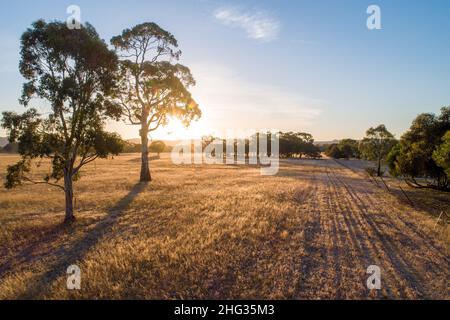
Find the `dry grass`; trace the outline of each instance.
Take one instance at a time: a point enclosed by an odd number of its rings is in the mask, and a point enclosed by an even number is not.
[[[138,185],[139,154],[118,156],[113,160],[101,160],[86,168],[84,177],[75,184],[77,223],[67,228],[60,224],[63,218],[63,194],[57,189],[44,186],[26,186],[10,191],[0,187],[0,298],[114,298],[176,299],[193,298],[333,299],[376,298],[449,298],[448,286],[449,270],[448,245],[449,241],[447,225],[433,230],[434,220],[426,211],[415,209],[352,171],[328,160],[285,162],[278,176],[263,178],[255,168],[232,166],[173,166],[168,159],[152,161],[154,181],[148,185]],[[382,290],[373,293],[366,289],[366,268],[374,263],[382,268]],[[65,284],[67,267],[74,263],[80,266],[82,273],[82,290],[68,291]],[[15,161],[14,157],[0,156],[0,174],[3,181],[6,165]]]

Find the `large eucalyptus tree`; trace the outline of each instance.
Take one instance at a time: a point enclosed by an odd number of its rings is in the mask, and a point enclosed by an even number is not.
[[[178,49],[178,44],[174,36],[154,23],[143,23],[132,28],[124,30],[121,35],[112,38],[111,43],[121,59],[119,66],[119,84],[115,97],[115,102],[122,110],[123,115],[130,124],[140,126],[139,134],[141,139],[141,164],[140,181],[151,181],[148,153],[149,133],[167,124],[171,117],[179,118],[187,127],[192,120],[198,119],[201,115],[201,111],[189,92],[189,88],[196,84],[189,68],[180,64],[171,62],[179,60],[181,53]]]
[[[12,112],[4,112],[1,124],[8,132],[10,142],[18,141],[21,160],[16,164],[8,167],[5,186],[10,189],[23,183],[46,184],[61,188],[65,193],[65,222],[74,221],[73,202],[73,182],[79,175],[81,168],[96,159],[120,152],[123,143],[118,135],[103,131],[104,121],[108,118],[119,118],[121,112],[108,102],[108,96],[114,87],[118,60],[115,52],[110,50],[91,25],[87,24],[78,29],[71,30],[62,22],[47,23],[39,19],[21,36],[21,51],[20,72],[27,81],[23,86],[23,92],[20,100],[23,105],[28,106],[31,99],[37,97],[48,101],[50,106],[41,116],[35,109],[30,109],[23,114]],[[34,160],[49,159],[52,168],[45,176],[37,178],[30,173]]]

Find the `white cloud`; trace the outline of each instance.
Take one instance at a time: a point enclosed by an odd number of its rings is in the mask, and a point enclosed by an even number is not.
[[[247,33],[248,37],[264,42],[268,42],[276,39],[280,28],[280,23],[275,19],[260,11],[253,13],[249,13],[230,8],[220,8],[214,12],[214,17],[223,24],[227,26],[244,29],[243,30]]]

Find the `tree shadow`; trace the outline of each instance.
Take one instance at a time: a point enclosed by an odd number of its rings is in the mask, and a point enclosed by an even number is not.
[[[43,244],[51,244],[59,239],[61,235],[67,232],[67,229],[61,224],[56,225],[46,225],[38,227],[31,226],[21,229],[19,233],[33,233],[37,236],[31,241],[31,243],[22,248],[18,245],[19,249],[11,248],[19,252],[0,263],[0,278],[3,276],[16,265],[22,265],[30,263],[35,257],[35,251],[41,250],[41,255],[45,256],[51,254],[52,249],[51,246],[46,250],[43,249]],[[0,248],[0,255],[7,256],[7,247]]]
[[[395,183],[391,181],[387,180],[390,189],[390,193],[394,195],[399,201],[407,205],[411,206],[415,209],[426,213],[432,217],[437,218],[441,212],[450,212],[450,193],[432,189],[427,189],[415,188],[407,186],[406,183],[396,181]]]
[[[22,295],[17,298],[22,299],[36,299],[39,295],[46,294],[55,280],[59,277],[65,274],[68,266],[79,263],[91,248],[95,247],[103,237],[108,233],[132,202],[146,187],[149,183],[138,183],[132,188],[128,194],[107,211],[107,215],[104,219],[97,223],[93,229],[87,232],[81,239],[77,241],[67,249],[63,247],[58,249],[55,254],[58,258],[50,267],[48,271],[35,279],[29,281],[27,288]]]

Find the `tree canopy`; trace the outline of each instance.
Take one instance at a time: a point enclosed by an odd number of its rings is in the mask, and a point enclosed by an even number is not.
[[[443,169],[446,175],[448,180],[450,180],[450,130],[448,130],[442,139],[442,142],[436,149],[433,153],[433,159],[438,166]]]
[[[279,153],[281,157],[291,158],[294,157],[302,158],[304,156],[312,157],[315,158],[320,157],[320,152],[318,147],[314,145],[314,140],[311,134],[302,132],[285,132],[287,133],[279,132]]]
[[[166,145],[163,141],[159,141],[153,141],[150,146],[149,150],[158,154],[158,156],[166,149]]]
[[[122,34],[112,38],[111,43],[115,48],[121,59],[119,66],[119,85],[115,93],[115,103],[122,110],[122,114],[130,124],[140,126],[141,148],[142,159],[140,181],[151,181],[148,156],[148,134],[162,126],[166,125],[172,116],[178,118],[187,126],[193,120],[197,119],[201,116],[201,112],[188,89],[196,84],[189,68],[178,63],[172,63],[173,60],[177,61],[181,54],[174,36],[154,23],[143,23],[132,28],[123,30]]]
[[[359,143],[357,140],[349,139],[344,139],[336,143],[331,144],[326,148],[325,152],[327,156],[338,159],[341,158],[360,158]]]
[[[38,20],[21,37],[21,57],[19,69],[26,81],[23,86],[22,96],[20,102],[27,107],[31,99],[35,97],[46,100],[50,103],[50,110],[42,114],[32,107],[24,113],[4,112],[1,124],[8,132],[10,142],[17,142],[21,160],[16,164],[8,167],[5,187],[12,188],[25,182],[34,183],[45,183],[61,188],[66,193],[66,221],[73,221],[73,180],[77,178],[82,167],[98,158],[104,158],[111,154],[119,154],[123,142],[117,134],[104,132],[103,125],[106,119],[111,118],[118,119],[121,111],[107,99],[114,87],[118,59],[116,54],[108,48],[92,26],[87,24],[78,29],[71,30],[62,22],[47,23],[43,20]],[[52,170],[38,181],[29,175],[33,159],[49,159]],[[61,179],[65,180],[63,186],[59,183]]]
[[[450,129],[450,107],[443,107],[439,116],[434,114],[426,113],[418,115],[414,120],[409,130],[401,137],[400,142],[390,153],[388,159],[391,174],[395,176],[402,176],[410,185],[420,187],[427,187],[445,190],[449,189],[448,162],[449,156],[448,151],[449,139],[448,132]],[[427,181],[417,181],[418,177]]]

